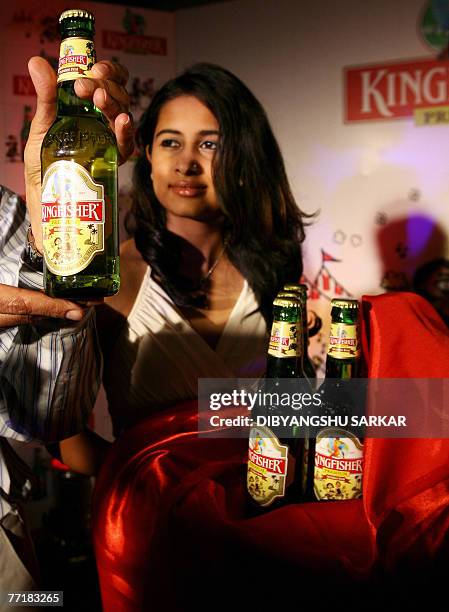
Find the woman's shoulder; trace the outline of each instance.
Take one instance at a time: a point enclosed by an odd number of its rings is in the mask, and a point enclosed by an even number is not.
[[[135,263],[139,261],[143,261],[142,257],[140,253],[137,249],[133,237],[120,244],[120,261],[126,263],[131,261]]]
[[[119,293],[106,300],[106,304],[127,318],[138,293],[148,267],[136,247],[133,238],[123,242],[120,246],[120,273],[121,281]]]

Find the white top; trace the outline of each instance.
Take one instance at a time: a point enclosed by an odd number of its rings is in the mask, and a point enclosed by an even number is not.
[[[105,369],[104,383],[114,428],[115,435],[158,409],[197,397],[198,378],[260,377],[264,372],[266,363],[267,337],[266,324],[260,312],[254,293],[245,279],[241,293],[231,312],[216,348],[212,349],[192,327],[166,293],[152,278],[148,267],[126,324],[119,334]]]

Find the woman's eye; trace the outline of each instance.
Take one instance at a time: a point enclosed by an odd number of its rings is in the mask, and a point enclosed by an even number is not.
[[[200,146],[201,148],[214,151],[218,148],[218,142],[214,141],[203,141]]]
[[[179,142],[173,139],[163,139],[160,144],[162,147],[171,148],[175,148],[179,146]]]

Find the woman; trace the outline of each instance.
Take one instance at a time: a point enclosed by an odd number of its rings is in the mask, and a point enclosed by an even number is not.
[[[133,207],[127,219],[127,228],[132,236],[121,248],[122,284],[119,294],[107,300],[106,306],[100,310],[99,325],[105,357],[104,383],[116,435],[157,410],[196,397],[198,377],[260,376],[264,370],[267,328],[271,323],[272,300],[285,283],[298,281],[302,271],[301,244],[304,238],[304,214],[298,208],[291,193],[280,151],[263,108],[246,86],[227,70],[211,64],[197,64],[163,86],[156,95],[142,118],[136,135],[140,153],[135,167]],[[68,455],[72,442],[63,444],[63,459],[74,467],[72,454]]]

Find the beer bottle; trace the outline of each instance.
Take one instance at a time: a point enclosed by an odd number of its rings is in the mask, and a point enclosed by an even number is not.
[[[361,407],[354,404],[355,393],[346,389],[345,382],[359,375],[360,355],[358,324],[358,300],[342,299],[332,299],[330,340],[327,353],[325,379],[320,388],[321,406],[319,410],[321,415],[347,417],[343,427],[329,427],[318,431],[316,438],[307,439],[305,445],[303,473],[306,499],[324,501],[350,499],[362,497],[363,449],[363,440],[350,430],[350,417]]]
[[[302,306],[302,329],[303,351],[303,364],[305,376],[307,377],[313,387],[316,379],[316,371],[312,361],[308,353],[308,347],[309,343],[308,330],[307,303],[307,285],[303,284],[296,285],[292,284],[287,284],[283,287],[285,291],[290,291],[294,293],[300,301]]]
[[[74,86],[76,78],[91,77],[91,69],[96,60],[94,44],[94,16],[85,10],[67,10],[62,13],[59,19],[61,38],[57,85],[57,117],[44,138],[41,151],[42,185],[42,219],[44,262],[44,283],[46,294],[57,297],[75,299],[98,298],[115,294],[120,284],[118,251],[117,184],[118,153],[115,137],[104,121],[101,113],[91,101],[81,99],[75,94]]]
[[[294,436],[293,429],[290,437],[279,437],[266,425],[258,425],[256,420],[258,415],[271,416],[277,411],[274,405],[252,411],[253,425],[250,431],[247,477],[247,490],[255,506],[264,509],[271,508],[287,501],[293,501],[300,491],[302,446],[303,440]],[[273,322],[268,349],[266,377],[268,383],[274,380],[273,386],[264,385],[264,392],[275,394],[278,389],[278,379],[296,379],[305,377],[302,370],[302,343],[299,336],[301,328],[301,304],[295,297],[282,298],[278,296],[273,304]]]

